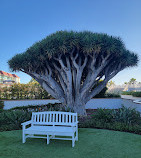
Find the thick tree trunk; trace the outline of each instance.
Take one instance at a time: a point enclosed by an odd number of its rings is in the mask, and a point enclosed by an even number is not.
[[[81,101],[79,104],[75,104],[75,107],[74,105],[73,110],[79,114],[80,115],[88,115],[86,114],[85,105],[81,104]]]
[[[80,115],[87,115],[86,112],[85,107],[85,103],[82,102],[81,99],[79,99],[72,104],[67,104],[67,106],[75,112],[79,114]]]

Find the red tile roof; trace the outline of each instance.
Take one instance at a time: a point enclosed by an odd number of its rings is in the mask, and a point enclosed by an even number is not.
[[[0,75],[3,75],[7,76],[12,77],[21,78],[17,76],[18,75],[8,73],[0,70]]]
[[[14,77],[20,78],[15,74],[12,74],[13,76]]]

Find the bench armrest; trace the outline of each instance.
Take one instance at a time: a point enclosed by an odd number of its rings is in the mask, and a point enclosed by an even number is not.
[[[23,123],[20,124],[24,126],[31,124],[32,123],[31,119],[30,121],[27,121]]]
[[[79,121],[77,121],[71,126],[74,127],[78,126]]]

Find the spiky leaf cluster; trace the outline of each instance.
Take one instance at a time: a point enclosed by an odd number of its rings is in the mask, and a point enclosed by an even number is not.
[[[77,32],[73,31],[67,32],[69,31],[59,31],[57,32],[52,34],[48,36],[44,39],[36,43],[29,48],[23,53],[15,55],[12,59],[8,61],[10,68],[14,71],[18,70],[18,71],[22,69],[27,70],[30,68],[30,70],[35,70],[35,68],[41,70],[42,70],[46,63],[51,63],[54,58],[55,57],[60,54],[62,54],[66,56],[69,56],[74,48],[75,48],[80,55],[95,54],[99,57],[100,60],[101,55],[105,56],[110,53],[110,54],[115,57],[111,60],[113,60],[113,65],[118,62],[121,62],[123,67],[125,68],[126,67],[133,66],[137,65],[138,59],[137,55],[134,53],[126,49],[124,44],[120,38],[107,35],[107,34],[98,33],[94,33],[89,31]]]

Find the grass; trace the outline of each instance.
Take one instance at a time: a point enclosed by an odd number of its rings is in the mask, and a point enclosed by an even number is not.
[[[44,139],[27,139],[27,142],[24,144],[21,143],[22,136],[22,132],[17,130],[18,131],[12,131],[0,132],[0,158],[141,158],[141,136],[139,135],[129,133],[113,131],[97,129],[84,128],[82,129],[83,128],[79,129],[79,140],[76,144],[74,148],[71,147],[71,141],[57,140],[51,140],[49,145],[46,145],[46,140]]]

